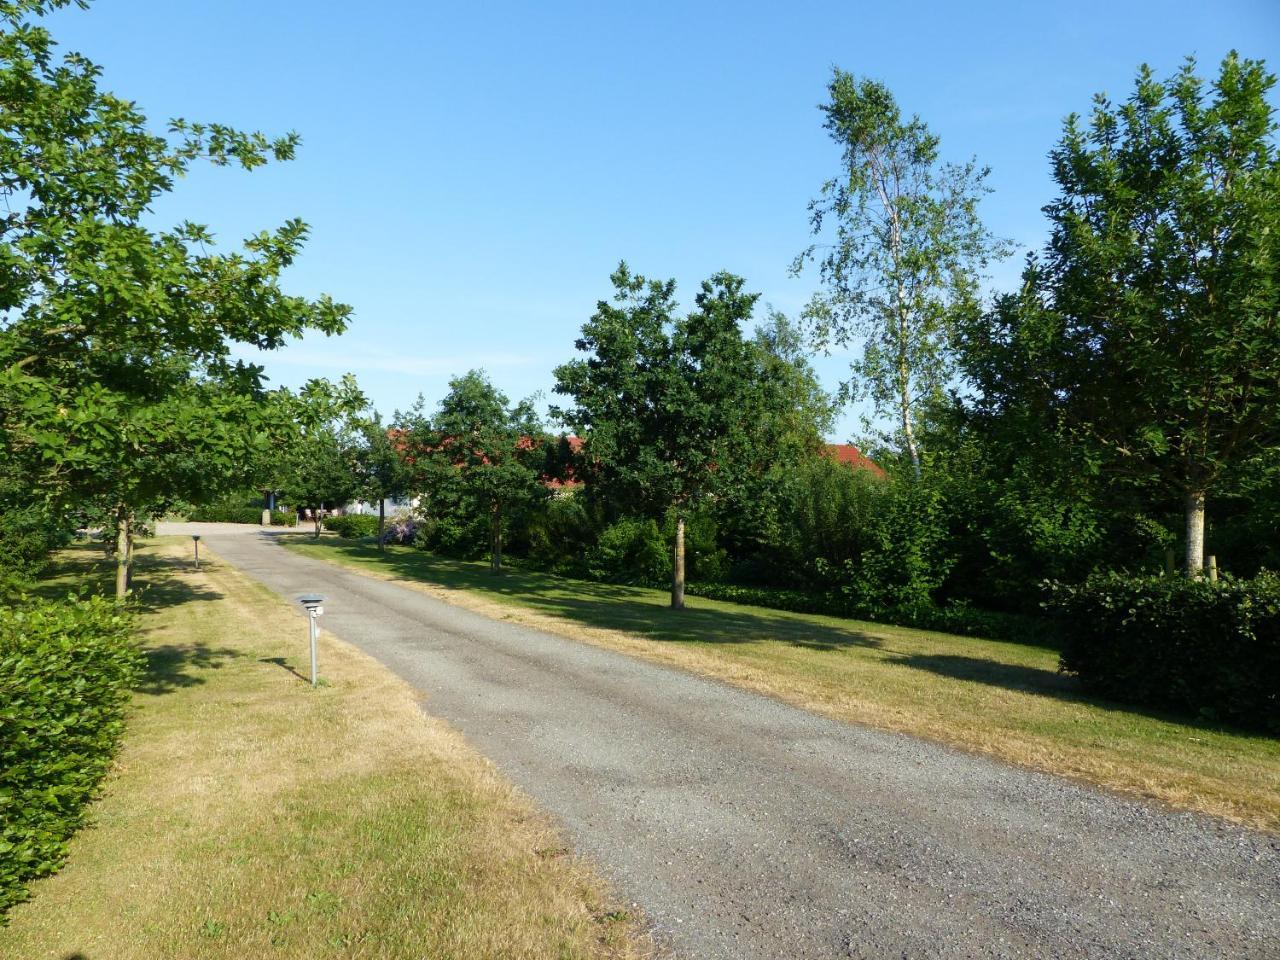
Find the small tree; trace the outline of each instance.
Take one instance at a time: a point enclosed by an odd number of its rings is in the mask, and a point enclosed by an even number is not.
[[[792,264],[798,274],[806,263],[816,260],[827,291],[814,297],[805,316],[818,347],[845,346],[865,337],[862,358],[853,363],[851,379],[843,386],[846,397],[869,395],[880,415],[894,410],[903,446],[918,477],[922,467],[915,423],[918,403],[940,393],[953,372],[952,327],[957,314],[976,309],[981,274],[991,259],[1007,255],[1007,245],[995,239],[983,226],[976,212],[989,171],[972,160],[960,166],[939,161],[939,142],[917,115],[905,120],[891,92],[883,84],[836,69],[829,85],[829,102],[821,106],[831,138],[844,150],[841,174],[827,182],[809,208],[815,237],[834,223],[834,237],[830,245],[810,245]]]
[[[1186,515],[1186,574],[1198,577],[1204,565],[1205,506],[1211,494],[1238,490],[1280,472],[1280,168],[1275,111],[1266,97],[1276,80],[1261,64],[1231,54],[1208,90],[1191,60],[1168,82],[1142,67],[1132,97],[1118,107],[1099,95],[1088,124],[1073,114],[1051,159],[1061,195],[1046,208],[1053,232],[1044,256],[1029,261],[1020,295],[1004,298],[970,345],[970,368],[990,404],[1034,418],[1044,432],[1070,441],[1090,466],[1114,478],[1177,497]]]
[[[153,228],[150,210],[197,160],[247,169],[292,157],[299,141],[293,134],[274,139],[221,126],[170,121],[168,135],[153,134],[135,104],[99,89],[100,69],[79,54],[55,55],[56,44],[37,18],[69,0],[12,0],[0,4],[0,86],[5,128],[0,141],[0,191],[6,203],[0,226],[0,437],[6,458],[21,463],[32,487],[53,504],[110,503],[119,542],[117,592],[127,591],[134,523],[141,512],[176,497],[193,500],[217,493],[216,482],[241,483],[255,447],[265,439],[261,369],[231,359],[231,342],[271,349],[308,330],[342,331],[349,310],[323,297],[313,301],[283,293],[279,277],[297,256],[308,229],[299,219],[246,239],[241,251],[218,253],[208,229],[185,221],[168,231]]]
[[[677,320],[673,281],[651,281],[631,273],[624,262],[611,277],[616,291],[612,303],[601,300],[576,345],[587,357],[558,366],[556,392],[572,398],[576,406],[557,412],[584,440],[583,458],[590,463],[596,481],[643,512],[658,516],[669,510],[675,513],[671,607],[680,610],[684,604],[684,524],[691,509],[707,497],[734,489],[756,434],[753,421],[759,408],[756,354],[743,338],[740,325],[750,319],[757,295],[743,293],[743,280],[724,272],[703,283],[693,313]]]
[[[542,490],[538,475],[545,460],[543,429],[529,399],[512,406],[506,396],[491,383],[483,371],[475,370],[450,381],[449,391],[431,419],[419,414],[406,420],[407,439],[418,480],[438,489],[444,486],[478,515],[488,517],[491,572],[502,571],[504,528],[510,513]]]
[[[401,431],[384,427],[376,412],[371,418],[362,421],[357,428],[360,442],[355,452],[356,468],[363,496],[378,503],[378,550],[384,550],[385,501],[405,496],[412,481],[412,473],[405,458],[405,442]]]
[[[283,469],[275,486],[281,490],[286,503],[312,510],[315,537],[319,538],[323,510],[349,502],[360,494],[362,486],[357,464],[357,417],[368,404],[354,378],[347,374],[337,385],[321,378],[308,382],[293,401],[293,413],[296,430],[280,459]]]

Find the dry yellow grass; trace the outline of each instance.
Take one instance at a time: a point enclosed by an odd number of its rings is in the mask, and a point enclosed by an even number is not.
[[[693,598],[683,613],[667,611],[665,592],[567,580],[519,570],[494,579],[479,565],[438,558],[402,547],[380,555],[377,550],[327,536],[316,543],[300,537],[289,548],[398,582],[497,619],[505,619],[745,687],[835,719],[912,734],[1017,764],[1268,830],[1280,831],[1280,740],[1133,710],[1084,696],[1057,669],[1057,654],[1048,649],[828,617],[790,613]]]
[[[138,694],[124,749],[92,813],[93,824],[74,840],[69,863],[58,875],[33,885],[33,900],[14,909],[9,928],[0,930],[0,957],[102,960],[172,957],[580,958],[641,956],[649,951],[633,915],[619,909],[590,868],[573,858],[551,825],[451,729],[421,712],[411,689],[362,653],[326,634],[321,638],[324,685],[315,691],[295,674],[305,622],[279,599],[216,560],[197,575],[176,563],[177,544],[145,547],[142,577],[157,586],[142,622],[153,669],[148,686]]]

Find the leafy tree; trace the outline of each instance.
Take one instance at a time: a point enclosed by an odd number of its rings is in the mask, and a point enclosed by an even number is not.
[[[1210,495],[1224,495],[1266,482],[1280,470],[1280,157],[1277,151],[1275,110],[1266,99],[1276,80],[1261,63],[1229,55],[1216,78],[1206,86],[1191,61],[1165,82],[1143,66],[1130,99],[1118,106],[1099,95],[1089,121],[1071,115],[1051,160],[1060,195],[1046,208],[1053,234],[1042,256],[1029,259],[1021,293],[1005,298],[969,339],[966,366],[990,410],[1022,418],[1075,453],[1086,468],[1160,497],[1176,498],[1185,514],[1187,575],[1198,576],[1204,564],[1205,511]]]
[[[273,486],[280,490],[286,503],[311,510],[314,524],[314,536],[319,537],[323,511],[352,501],[362,490],[362,479],[358,472],[359,413],[367,407],[367,401],[353,377],[347,374],[336,384],[324,379],[310,380],[290,403],[296,430],[289,443],[276,457],[281,469]]]
[[[814,297],[805,315],[818,346],[847,345],[865,337],[863,356],[853,364],[845,396],[869,395],[878,413],[895,412],[902,444],[918,477],[921,461],[916,428],[917,404],[941,393],[953,373],[952,331],[957,315],[976,310],[981,272],[993,258],[1005,256],[1008,248],[985,229],[976,213],[989,171],[972,160],[962,166],[939,162],[939,140],[917,115],[905,120],[891,92],[883,84],[836,69],[829,85],[829,102],[821,106],[827,131],[843,151],[843,168],[809,205],[814,236],[834,225],[831,244],[811,245],[795,259],[792,272],[799,273],[806,263],[816,261],[826,291]]]
[[[362,420],[357,427],[360,442],[355,452],[356,470],[361,486],[361,496],[377,501],[379,514],[378,533],[378,550],[384,550],[385,506],[386,499],[396,499],[406,495],[412,481],[412,472],[405,458],[403,432],[398,430],[390,430],[383,425],[376,412],[372,417]]]
[[[514,405],[491,383],[483,371],[474,370],[449,382],[449,391],[430,419],[420,411],[404,420],[419,489],[426,487],[428,499],[453,499],[468,504],[473,515],[488,517],[491,571],[501,571],[505,526],[511,512],[527,503],[541,492],[540,469],[545,461],[544,432],[529,399]]]
[[[217,480],[242,483],[244,462],[268,425],[255,406],[264,400],[260,368],[231,360],[231,342],[271,349],[312,327],[330,334],[342,330],[349,310],[323,297],[314,301],[284,294],[277,281],[299,252],[307,228],[299,219],[247,239],[241,252],[219,253],[207,228],[187,222],[166,231],[148,225],[155,202],[198,160],[247,168],[292,157],[299,141],[294,133],[274,140],[226,127],[173,120],[166,135],[152,134],[136,105],[99,89],[99,68],[77,53],[56,57],[52,36],[36,19],[67,0],[6,0],[0,3],[0,96],[5,120],[0,137],[0,189],[7,206],[0,223],[0,416],[5,456],[23,464],[32,487],[53,503],[110,500],[120,543],[117,590],[127,589],[133,523],[162,495],[192,500],[208,495]]]
[[[741,487],[744,470],[760,461],[756,429],[762,404],[757,353],[742,335],[741,325],[750,319],[758,295],[743,293],[744,280],[724,272],[703,283],[692,313],[677,319],[674,281],[651,281],[632,273],[623,262],[611,277],[615,290],[613,302],[601,301],[575,346],[587,356],[556,368],[557,393],[572,398],[574,406],[558,413],[583,439],[583,456],[593,469],[592,479],[639,511],[657,520],[671,510],[675,515],[671,606],[678,610],[684,605],[685,523],[690,511],[714,495],[728,496]]]

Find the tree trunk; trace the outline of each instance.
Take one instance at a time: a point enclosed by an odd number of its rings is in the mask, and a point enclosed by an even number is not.
[[[921,478],[921,464],[918,446],[914,433],[911,412],[910,372],[906,336],[906,327],[905,306],[901,304],[902,294],[900,289],[899,294],[900,308],[903,312],[900,318],[898,368],[899,399],[901,423],[905,445],[911,462],[914,476],[917,481]]]
[[[681,515],[677,515],[675,537],[673,552],[673,571],[670,608],[679,610],[684,608],[685,580],[685,518]]]
[[[122,504],[117,507],[116,518],[116,573],[115,588],[117,598],[123,599],[128,595],[131,579],[132,549],[131,515],[127,507]]]
[[[318,539],[321,532],[321,518],[323,511],[322,505],[314,510],[313,515],[313,528],[314,526],[313,538]]]
[[[902,405],[901,411],[902,427],[907,450],[912,466],[915,479],[919,480],[922,475],[922,471],[919,450],[914,434],[909,405],[909,394],[904,390],[901,401]]]
[[[501,505],[495,502],[491,509],[491,573],[497,573],[501,571],[502,553]]]
[[[380,551],[385,551],[384,531],[385,525],[385,498],[380,498],[379,503],[378,543],[378,547]]]
[[[1198,578],[1203,575],[1204,561],[1205,510],[1205,493],[1201,491],[1187,492],[1185,504],[1186,522],[1185,575],[1189,578]]]

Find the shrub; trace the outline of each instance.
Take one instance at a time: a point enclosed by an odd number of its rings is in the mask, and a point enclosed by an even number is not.
[[[345,538],[356,539],[367,537],[376,537],[378,530],[378,516],[352,514],[346,515],[325,517],[322,522],[325,529],[332,531]]]
[[[418,531],[418,524],[412,516],[403,515],[388,519],[384,529],[383,542],[389,544],[396,544],[409,545],[416,542]]]
[[[1132,577],[1114,573],[1094,575],[1078,586],[1055,585],[1049,607],[1061,619],[1066,640],[1061,668],[1077,676],[1088,690],[1119,701],[1191,711],[1207,718],[1280,733],[1280,577],[1265,572],[1252,580],[1226,580],[1216,583],[1172,577]]]
[[[656,522],[651,519],[625,518],[615,522],[602,532],[595,547],[590,550],[587,559],[588,571],[593,578],[613,582],[638,583],[657,583],[669,580],[672,574],[672,559],[665,540]]]
[[[262,507],[215,505],[208,505],[194,508],[188,517],[192,522],[229,523],[252,524],[256,525],[261,523]]]
[[[52,551],[67,544],[70,539],[66,525],[61,523],[50,513],[38,507],[23,507],[0,512],[0,578],[7,586],[0,586],[6,593],[38,574],[47,564]]]
[[[271,515],[271,525],[276,526],[295,527],[298,521],[297,514],[291,511],[272,510]]]
[[[601,525],[597,510],[583,497],[573,492],[561,495],[548,497],[538,508],[527,512],[523,534],[526,543],[529,561],[535,566],[560,575],[584,576],[588,573],[586,559],[590,550],[597,540]]]
[[[132,620],[122,607],[101,597],[0,607],[0,914],[25,898],[27,881],[54,872],[65,859],[67,838],[82,824],[82,812],[106,771],[122,733],[130,690],[140,673],[143,659],[132,639]]]

